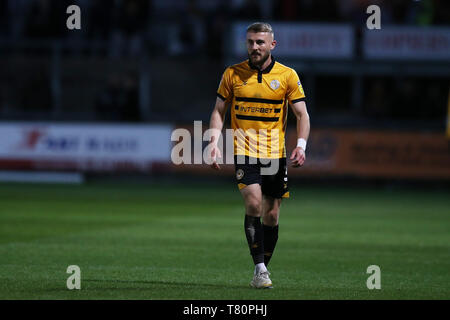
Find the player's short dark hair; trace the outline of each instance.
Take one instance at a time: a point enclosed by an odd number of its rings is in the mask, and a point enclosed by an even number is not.
[[[252,32],[256,33],[261,32],[267,32],[272,34],[273,36],[274,34],[272,27],[269,23],[260,22],[256,22],[247,27],[247,32]]]

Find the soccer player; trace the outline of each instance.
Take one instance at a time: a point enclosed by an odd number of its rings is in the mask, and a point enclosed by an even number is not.
[[[214,133],[211,139],[211,166],[217,170],[221,170],[217,160],[221,155],[218,145],[218,141],[228,107],[231,105],[231,120],[234,137],[234,160],[237,183],[245,204],[245,217],[244,222],[246,238],[255,267],[251,286],[258,288],[271,288],[272,284],[267,267],[274,251],[278,238],[280,206],[283,198],[289,198],[286,160],[285,135],[287,121],[288,103],[296,116],[298,143],[290,157],[292,167],[299,167],[304,164],[306,147],[310,129],[309,117],[306,106],[304,92],[296,71],[276,61],[271,52],[275,47],[274,33],[270,24],[257,22],[247,27],[246,40],[248,60],[228,67],[223,74],[217,93],[216,103],[210,119],[210,128]]]

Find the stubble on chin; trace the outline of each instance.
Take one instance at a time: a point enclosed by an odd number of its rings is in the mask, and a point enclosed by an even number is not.
[[[264,57],[261,55],[257,57],[261,58],[259,60],[255,60],[250,53],[248,56],[252,64],[258,67],[260,67],[266,62],[269,57],[269,54],[266,54],[268,55]]]

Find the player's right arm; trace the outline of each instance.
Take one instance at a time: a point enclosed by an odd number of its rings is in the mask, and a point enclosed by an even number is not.
[[[218,143],[223,126],[225,117],[227,110],[227,106],[226,101],[222,100],[223,99],[217,96],[215,106],[210,118],[211,140],[210,139],[211,147],[211,151],[212,167],[217,170],[220,170],[220,166],[217,164],[216,159],[221,157],[221,154],[217,144]]]
[[[214,109],[211,115],[210,121],[211,137],[210,144],[211,142],[211,152],[212,168],[219,170],[220,168],[216,160],[221,157],[221,154],[217,144],[218,143],[223,126],[225,117],[227,110],[228,104],[231,99],[233,95],[232,76],[232,72],[231,68],[227,68],[224,73],[221,80],[218,88],[216,101]]]

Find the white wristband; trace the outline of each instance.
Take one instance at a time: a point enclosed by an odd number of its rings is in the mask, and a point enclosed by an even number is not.
[[[298,138],[297,147],[298,147],[302,148],[305,152],[306,151],[306,147],[307,143],[305,139],[301,138],[299,140]]]

